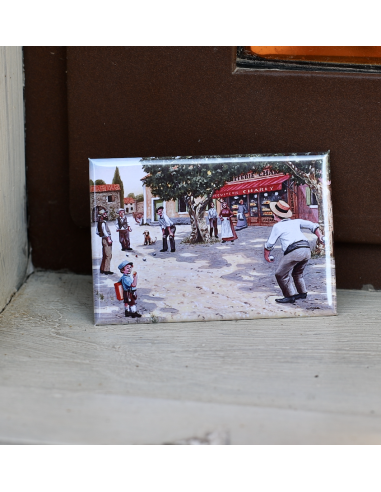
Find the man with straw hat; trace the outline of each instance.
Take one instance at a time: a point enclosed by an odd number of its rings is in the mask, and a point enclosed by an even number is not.
[[[280,200],[277,202],[271,202],[269,206],[277,223],[273,227],[269,238],[265,244],[264,255],[265,260],[270,263],[274,260],[270,256],[270,252],[279,238],[284,255],[275,273],[276,279],[284,297],[279,299],[274,299],[278,303],[293,303],[299,299],[306,299],[307,295],[307,290],[303,276],[304,270],[311,256],[311,252],[309,242],[304,234],[302,233],[301,228],[307,229],[314,233],[322,243],[323,237],[318,224],[313,222],[301,219],[295,219],[291,220],[292,212],[289,204],[284,201]]]

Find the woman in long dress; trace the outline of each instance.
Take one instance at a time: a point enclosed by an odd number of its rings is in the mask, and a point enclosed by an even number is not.
[[[244,206],[244,201],[241,199],[239,202],[238,208],[237,217],[236,231],[241,230],[248,227],[247,222],[247,220],[245,214],[249,212],[247,208],[245,204]]]
[[[228,207],[226,202],[223,202],[221,211],[219,215],[221,222],[221,231],[222,243],[229,241],[234,242],[235,239],[238,239],[238,235],[237,237],[232,220],[233,215],[234,215]]]

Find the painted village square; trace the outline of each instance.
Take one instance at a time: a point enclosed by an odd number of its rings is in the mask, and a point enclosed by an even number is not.
[[[327,248],[327,238],[332,245],[331,211],[323,199],[324,189],[321,170],[321,162],[319,154],[316,159],[296,162],[291,159],[227,162],[183,158],[90,160],[90,216],[92,232],[94,307],[96,324],[115,324],[247,319],[270,317],[313,316],[336,314],[335,271],[332,248]],[[292,232],[282,230],[293,226]]]

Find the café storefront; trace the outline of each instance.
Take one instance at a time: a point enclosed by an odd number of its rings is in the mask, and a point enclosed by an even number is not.
[[[248,214],[246,214],[248,225],[274,225],[273,216],[269,206],[270,202],[283,200],[290,204],[294,217],[298,218],[297,196],[296,185],[292,182],[290,175],[278,174],[274,174],[252,179],[242,176],[233,181],[228,183],[218,190],[214,191],[213,198],[219,201],[226,201],[229,207],[236,217],[240,200],[243,200],[243,204],[247,206]]]

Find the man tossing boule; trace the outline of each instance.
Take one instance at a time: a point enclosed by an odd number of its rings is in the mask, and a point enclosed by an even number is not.
[[[317,223],[301,219],[291,219],[292,212],[288,203],[281,201],[270,203],[270,208],[273,213],[274,219],[277,223],[273,227],[270,236],[265,244],[264,251],[264,257],[267,262],[271,263],[270,251],[274,248],[275,244],[279,238],[284,255],[275,273],[276,279],[284,297],[279,299],[274,299],[278,303],[293,303],[299,299],[306,299],[307,295],[307,290],[303,276],[304,270],[311,256],[310,246],[306,236],[302,233],[301,228],[306,228],[315,234],[320,242],[324,242],[322,234]]]
[[[173,223],[171,219],[164,213],[164,206],[159,206],[156,210],[159,217],[158,221],[160,226],[162,230],[163,240],[163,246],[160,252],[164,252],[168,251],[168,245],[167,238],[169,237],[170,246],[171,248],[170,252],[175,252],[175,237],[176,227]]]

